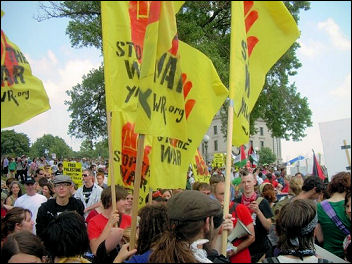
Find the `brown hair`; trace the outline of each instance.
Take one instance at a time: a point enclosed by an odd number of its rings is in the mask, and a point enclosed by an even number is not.
[[[20,224],[25,220],[26,214],[27,211],[31,216],[32,214],[30,210],[19,207],[14,207],[8,211],[6,215],[1,221],[1,239],[2,239],[6,238],[9,234],[14,232],[16,225],[16,224]]]
[[[8,263],[11,257],[17,254],[22,253],[35,256],[41,259],[46,255],[46,251],[40,239],[36,236],[30,232],[26,230],[19,232],[9,235],[1,250],[1,257],[4,263]]]
[[[175,220],[170,220],[169,223],[168,230],[164,231],[161,236],[152,246],[152,252],[149,258],[149,263],[196,263],[197,261],[194,256],[190,248],[190,244],[192,240],[201,230],[205,224],[205,220],[193,221],[187,221],[183,222]]]
[[[346,192],[349,190],[350,190],[351,182],[351,176],[350,172],[340,172],[338,173],[332,177],[332,179],[328,185],[327,190],[330,195],[331,195],[337,192],[337,193],[341,193]]]
[[[267,199],[269,203],[275,202],[277,200],[276,197],[275,191],[273,185],[271,184],[267,184],[263,187],[262,196],[266,199]]]
[[[278,218],[276,222],[276,229],[278,237],[279,237],[278,246],[281,251],[290,249],[297,250],[314,249],[314,228],[312,228],[312,231],[305,235],[301,235],[302,228],[306,226],[313,220],[316,215],[316,204],[311,200],[298,199],[285,204],[282,208],[279,214]],[[290,239],[294,238],[297,237],[300,245],[296,247],[291,244]]]
[[[151,248],[151,244],[156,241],[159,236],[167,229],[168,220],[167,213],[167,207],[163,204],[158,204],[156,205],[148,205],[140,209],[139,214],[140,218],[139,225],[139,234],[137,242],[137,254],[143,254]]]
[[[109,208],[112,204],[111,186],[109,186],[103,190],[101,194],[101,201],[104,208],[105,209]],[[116,202],[127,198],[128,193],[126,190],[126,189],[119,185],[115,185]]]

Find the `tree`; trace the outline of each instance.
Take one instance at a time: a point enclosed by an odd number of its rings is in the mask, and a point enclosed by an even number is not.
[[[305,136],[304,132],[306,128],[312,126],[311,118],[312,114],[306,98],[297,93],[295,85],[289,83],[289,76],[293,76],[301,65],[296,56],[296,51],[300,44],[295,43],[272,68],[267,75],[266,81],[262,92],[250,116],[250,133],[255,135],[254,123],[260,117],[265,121],[273,136],[287,139],[299,140]],[[212,60],[224,84],[228,87],[229,73],[230,35],[230,1],[187,1],[177,15],[178,34],[180,39],[203,52]],[[69,134],[82,138],[87,137],[91,142],[101,136],[106,137],[106,127],[105,100],[103,78],[103,68],[101,67],[83,78],[82,85],[77,85],[68,93],[72,100],[65,103],[69,104],[69,111],[72,111]],[[70,38],[72,47],[93,46],[102,50],[102,40],[100,2],[86,1],[65,1],[61,2],[43,2],[41,8],[46,14],[38,16],[38,20],[56,17],[67,17],[71,19],[66,31]],[[298,24],[300,11],[309,9],[311,4],[307,1],[283,1]],[[226,137],[227,125],[227,101],[221,109],[222,125],[221,130]],[[85,103],[80,97],[88,99],[94,98],[94,104]]]
[[[260,151],[258,152],[259,156],[259,164],[260,166],[264,164],[270,164],[275,162],[276,160],[276,156],[272,151],[271,149],[266,147],[262,147]]]
[[[32,156],[35,157],[47,156],[46,152],[45,154],[45,150],[49,150],[48,154],[50,154],[55,153],[57,158],[60,159],[70,157],[74,154],[73,153],[72,149],[67,145],[63,139],[57,136],[53,136],[49,134],[47,136],[46,134],[42,137],[37,139],[33,145],[32,144],[31,151],[30,151]]]
[[[26,134],[22,133],[17,133],[13,130],[6,130],[1,132],[1,155],[9,155],[13,157],[18,156],[24,155],[28,155],[30,150],[30,140],[28,136]]]

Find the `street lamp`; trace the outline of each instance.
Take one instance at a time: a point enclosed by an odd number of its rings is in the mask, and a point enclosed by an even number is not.
[[[205,135],[204,135],[203,139],[205,150],[205,157],[206,163],[208,166],[208,152],[207,154],[208,146],[208,142],[210,138],[207,134]]]

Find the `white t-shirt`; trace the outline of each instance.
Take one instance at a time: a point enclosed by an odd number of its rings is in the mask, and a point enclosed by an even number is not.
[[[47,201],[47,198],[44,196],[40,194],[36,193],[35,195],[31,196],[25,194],[20,197],[16,199],[14,206],[17,207],[22,207],[22,208],[30,210],[32,213],[32,219],[34,222],[33,233],[36,234],[36,230],[35,228],[37,213],[39,208],[41,204]]]

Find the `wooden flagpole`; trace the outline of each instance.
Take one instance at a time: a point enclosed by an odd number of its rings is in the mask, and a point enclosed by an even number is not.
[[[152,195],[153,191],[151,187],[149,191],[149,192],[148,196],[149,194],[148,200],[148,204],[151,205],[152,203]]]
[[[111,135],[111,124],[112,112],[107,112],[107,119],[108,137],[109,157],[109,170],[110,174],[109,175],[111,188],[112,206],[112,210],[115,211],[116,209],[116,199],[115,184],[113,160],[113,151]]]
[[[346,140],[342,140],[344,141],[344,146],[346,153],[346,155],[348,163],[350,169],[351,171],[351,160],[349,154],[347,143],[347,141]]]
[[[229,212],[230,189],[231,169],[231,163],[232,145],[233,123],[233,119],[234,103],[232,99],[230,99],[230,104],[228,108],[228,114],[227,135],[227,146],[226,167],[225,187],[224,200],[224,209],[223,207],[224,213],[224,217],[226,217]],[[226,255],[227,239],[228,235],[228,231],[224,230],[222,233],[222,253],[225,257]],[[231,81],[231,76],[230,79]]]
[[[134,181],[133,205],[132,210],[132,219],[131,230],[130,243],[129,250],[131,250],[135,248],[136,228],[137,223],[138,207],[139,195],[141,179],[142,166],[143,162],[144,150],[144,145],[145,135],[143,134],[139,134],[137,146],[137,150],[136,167]]]

